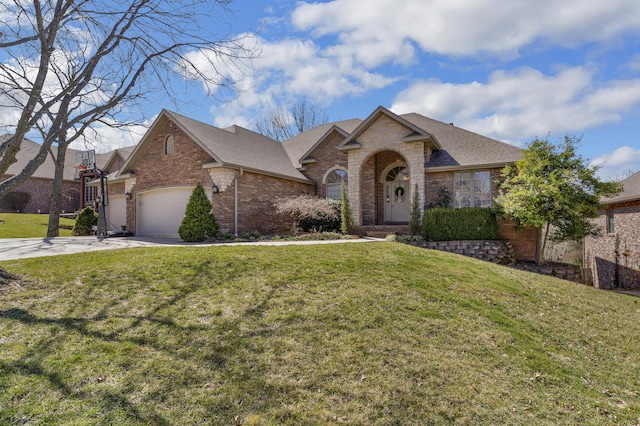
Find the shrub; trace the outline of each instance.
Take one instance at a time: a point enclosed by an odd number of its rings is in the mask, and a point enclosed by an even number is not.
[[[76,219],[74,226],[72,230],[72,235],[77,236],[82,236],[91,235],[93,231],[93,226],[97,225],[98,218],[98,214],[91,206],[87,206],[79,213]]]
[[[410,211],[409,228],[409,232],[411,236],[419,235],[421,230],[421,225],[420,221],[421,219],[419,199],[418,189],[418,185],[416,183],[414,188],[411,207]]]
[[[8,193],[0,199],[0,207],[1,207],[12,212],[24,212],[31,198],[31,194],[27,192],[17,191],[13,191]]]
[[[341,208],[340,212],[341,222],[341,231],[343,235],[350,234],[353,230],[354,225],[353,220],[353,216],[348,195],[347,189],[344,181],[342,181],[341,188]]]
[[[341,204],[340,200],[325,199],[321,202],[333,210],[334,214],[332,217],[325,214],[320,213],[317,218],[307,218],[301,221],[300,225],[304,232],[325,232],[340,231],[340,227],[341,223],[340,218]]]
[[[310,195],[299,195],[275,200],[274,204],[277,213],[289,216],[291,220],[291,231],[292,235],[296,235],[300,226],[300,222],[305,219],[317,219],[325,217],[327,218],[336,217],[336,212],[324,202],[326,200]]]
[[[495,214],[491,209],[483,208],[467,208],[459,209],[433,208],[425,211],[422,223],[422,236],[427,241],[473,240],[492,240],[498,238],[498,227]]]
[[[194,189],[187,205],[185,215],[178,230],[178,234],[183,241],[190,242],[201,242],[208,238],[213,238],[216,234],[218,230],[218,224],[216,219],[211,211],[212,205],[207,197],[201,184],[199,182]]]

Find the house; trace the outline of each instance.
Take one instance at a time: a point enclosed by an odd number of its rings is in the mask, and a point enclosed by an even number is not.
[[[379,106],[364,120],[354,119],[321,125],[281,143],[238,126],[221,129],[164,109],[109,184],[109,197],[124,196],[126,206],[124,227],[140,236],[176,236],[189,196],[198,181],[206,188],[222,231],[240,234],[251,230],[266,234],[286,232],[288,224],[285,218],[276,215],[273,205],[274,199],[302,194],[316,194],[322,197],[339,198],[341,181],[346,183],[356,226],[361,230],[407,225],[413,192],[417,189],[420,206],[436,205],[441,201],[443,192],[450,195],[453,207],[490,207],[496,191],[494,182],[505,165],[521,159],[521,149],[415,113],[399,115]],[[537,232],[516,237],[524,242],[521,258],[535,259]],[[511,224],[504,224],[505,232],[515,235]]]
[[[52,189],[52,183],[55,171],[55,163],[49,154],[44,163],[34,172],[32,176],[20,185],[14,188],[12,192],[25,192],[30,194],[30,200],[22,212],[27,213],[48,213]],[[63,180],[63,189],[61,209],[70,212],[78,210],[81,200],[80,183],[75,178],[75,169],[68,167],[64,169]],[[9,167],[6,173],[0,180],[4,180],[21,172],[30,160],[34,158],[42,145],[25,138],[22,142],[20,150],[16,156],[16,162]],[[15,210],[0,199],[0,212],[15,212]],[[73,150],[68,150],[66,158],[75,158]],[[10,135],[2,135],[0,139],[0,143],[8,139]],[[52,147],[53,154],[57,156],[57,147]]]
[[[88,205],[94,206],[96,199],[97,189],[90,187],[86,184],[97,177],[96,173],[89,171],[81,171],[73,166],[80,164],[78,158],[82,157],[84,151],[68,149],[65,156],[67,165],[64,170],[63,179],[62,210],[68,212],[76,212]],[[30,194],[30,199],[23,212],[28,213],[48,213],[55,170],[55,164],[50,154],[41,166],[37,169],[33,175],[20,185],[14,188],[12,192],[25,192]],[[22,171],[29,161],[34,158],[42,145],[26,138],[22,140],[21,148],[16,157],[16,162],[9,167],[6,174],[2,176],[2,181]],[[95,155],[96,167],[100,169],[118,171],[134,147],[128,147],[111,151],[107,153]],[[0,212],[16,212],[7,203],[0,200]],[[51,151],[53,155],[57,156],[57,146],[52,146]],[[0,139],[0,143],[7,139],[10,135],[2,135]]]
[[[600,214],[596,221],[603,233],[596,237],[586,237],[584,241],[584,267],[589,269],[594,287],[606,289],[621,289],[640,290],[640,171],[622,181],[623,191],[617,196],[603,200],[606,207]]]

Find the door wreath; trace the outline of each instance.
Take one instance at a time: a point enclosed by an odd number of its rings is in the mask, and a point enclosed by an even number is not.
[[[397,199],[398,198],[403,197],[405,192],[405,189],[402,187],[400,186],[396,188],[394,193]]]

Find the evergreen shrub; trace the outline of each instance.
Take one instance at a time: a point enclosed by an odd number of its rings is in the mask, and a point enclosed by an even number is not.
[[[485,208],[462,208],[458,209],[438,208],[425,210],[423,217],[422,224],[422,236],[427,241],[475,240],[493,240],[498,239],[498,226],[495,213],[491,209]]]
[[[74,226],[72,230],[72,235],[77,236],[84,236],[91,235],[93,231],[93,226],[97,225],[98,218],[98,214],[91,206],[87,206],[79,213],[76,219]]]
[[[185,215],[178,230],[178,234],[183,241],[190,242],[201,242],[208,238],[213,238],[217,233],[219,226],[215,217],[211,211],[212,205],[205,193],[202,185],[199,182],[194,189],[187,205]]]

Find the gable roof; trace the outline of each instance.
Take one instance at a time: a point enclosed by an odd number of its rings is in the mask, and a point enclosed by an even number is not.
[[[623,202],[636,200],[640,200],[640,171],[632,175],[621,181],[621,185],[623,186],[623,191],[615,197],[607,198],[603,199],[603,203],[608,204],[618,203]]]
[[[522,150],[512,145],[498,141],[458,127],[414,113],[400,115],[406,120],[427,131],[435,137],[441,146],[441,150],[434,150],[429,160],[425,166],[427,172],[441,171],[477,167],[486,167],[499,166],[522,159]]]
[[[411,132],[404,136],[404,142],[425,141],[433,149],[440,149],[440,145],[434,136],[420,127],[402,117],[395,114],[382,106],[379,106],[363,121],[359,125],[349,136],[346,140],[342,142],[338,148],[340,150],[358,149],[362,146],[356,139],[376,121],[380,116],[384,115],[408,128]]]
[[[282,144],[294,166],[298,168],[302,166],[301,161],[306,157],[326,139],[332,132],[337,131],[345,135],[345,137],[358,127],[363,120],[357,118],[330,123],[326,123],[315,127],[282,142]]]
[[[30,161],[36,156],[42,145],[24,137],[20,149],[16,156],[17,161],[8,168],[6,174],[12,176],[19,174]],[[55,164],[49,153],[44,162],[36,170],[30,178],[53,179],[55,174]],[[71,166],[75,160],[77,150],[67,148],[65,157],[67,166],[64,169],[63,176],[63,180],[68,181],[73,181],[75,175],[76,169]],[[0,135],[0,143],[4,142],[12,136],[8,134]],[[51,149],[54,155],[57,156],[57,147],[52,145]]]
[[[127,172],[136,161],[141,146],[145,144],[154,127],[162,120],[171,120],[206,152],[214,159],[211,165],[245,169],[256,172],[285,178],[305,183],[312,182],[293,166],[282,144],[279,142],[236,125],[223,129],[198,121],[177,113],[163,109],[150,128],[124,164],[121,172]]]

